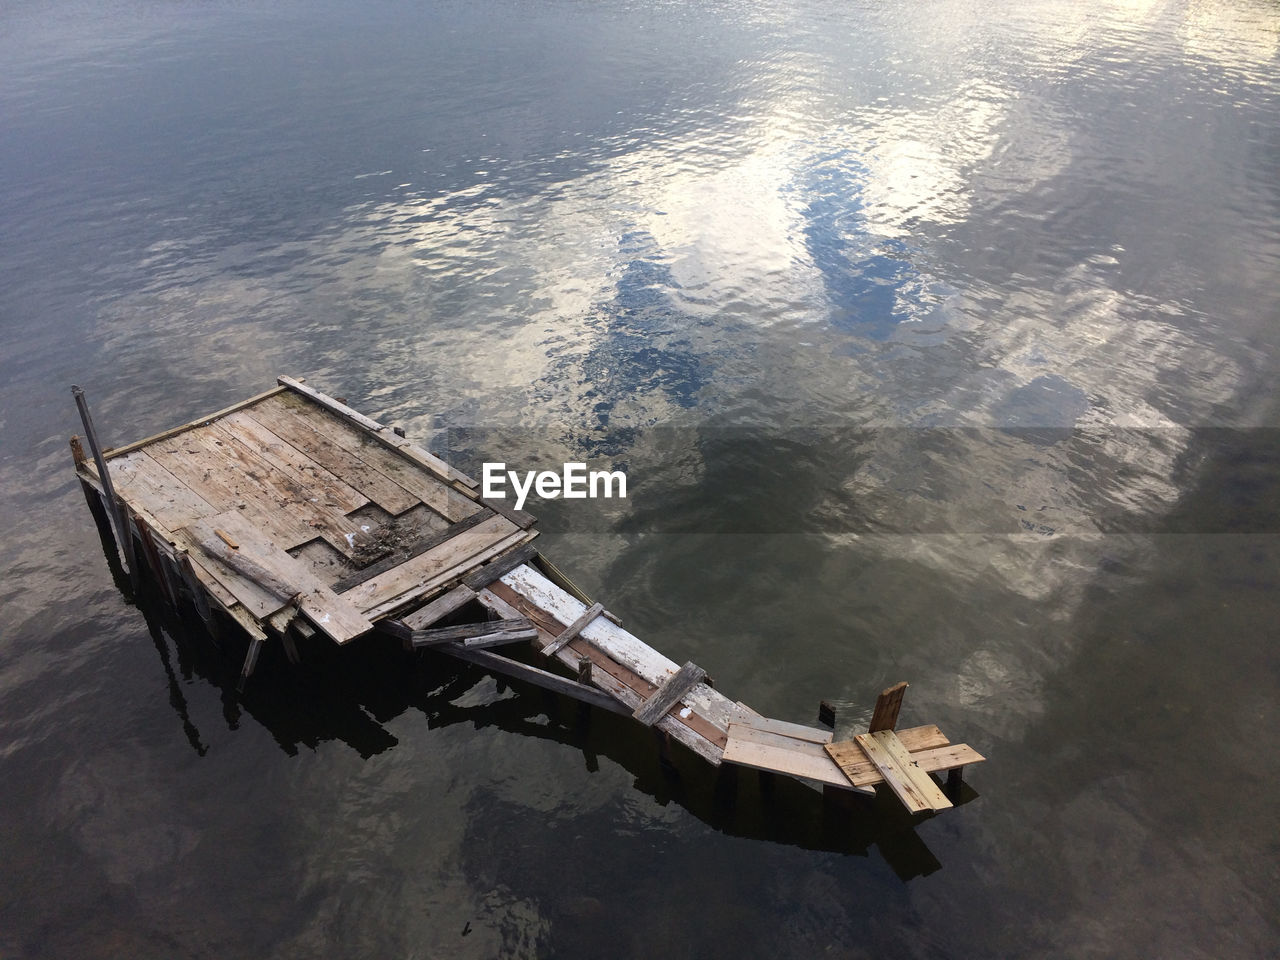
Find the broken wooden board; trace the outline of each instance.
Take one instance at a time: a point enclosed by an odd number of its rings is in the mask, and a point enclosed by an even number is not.
[[[427,506],[451,522],[455,522],[482,508],[469,492],[465,493],[440,477],[427,465],[401,455],[397,449],[379,440],[387,439],[358,427],[303,396],[284,394],[268,398],[252,409],[254,417],[290,417],[310,425],[332,442],[393,481]]]
[[[646,726],[652,726],[686,696],[694,686],[706,678],[706,671],[692,662],[686,662],[676,673],[663,682],[653,696],[635,711],[633,715],[634,719]]]
[[[417,648],[449,642],[467,640],[498,633],[518,631],[530,632],[534,630],[534,625],[527,617],[495,620],[430,629],[414,630],[411,637],[412,645]]]
[[[319,430],[309,419],[288,408],[278,405],[262,403],[243,411],[244,416],[257,422],[344,481],[394,517],[422,502],[409,491]]]
[[[303,565],[273,543],[249,521],[234,510],[195,522],[182,532],[206,558],[217,561],[224,568],[217,578],[240,600],[246,581],[259,590],[276,595],[287,592],[291,594],[276,606],[276,611],[295,598],[298,608],[314,625],[337,643],[342,644],[371,630],[374,625],[351,605],[335,594]],[[256,583],[244,571],[258,569],[266,572],[266,583]],[[216,535],[220,529],[239,545],[233,549]],[[235,562],[227,558],[229,554],[235,554]],[[228,578],[227,570],[236,575]]]
[[[541,653],[545,656],[551,656],[578,636],[584,628],[604,612],[604,606],[599,603],[594,603],[550,643],[543,647]]]
[[[881,692],[878,696],[868,730],[873,733],[883,730],[893,730],[896,726],[905,691],[908,685],[906,682],[899,682]]]
[[[341,594],[349,602],[370,617],[375,617],[429,593],[451,579],[460,577],[489,557],[529,535],[503,517],[495,515],[418,556]]]
[[[405,616],[402,622],[411,630],[423,629],[435,623],[476,599],[477,594],[464,584],[460,585],[422,607]]]
[[[881,730],[874,733],[859,734],[854,738],[890,788],[910,813],[915,813],[940,810],[953,806],[938,785],[911,757],[907,749],[892,730]]]

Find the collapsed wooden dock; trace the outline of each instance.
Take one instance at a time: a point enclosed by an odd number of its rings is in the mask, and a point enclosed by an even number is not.
[[[946,772],[953,795],[963,767],[985,759],[966,744],[952,744],[934,724],[896,730],[904,683],[881,693],[867,733],[834,744],[831,730],[767,718],[716,690],[704,669],[690,662],[680,666],[623,629],[618,617],[584,595],[534,548],[534,517],[479,495],[472,480],[404,436],[300,381],[281,376],[276,388],[201,419],[120,448],[101,449],[82,391],[73,387],[91,451],[75,436],[71,443],[76,469],[102,530],[112,530],[134,583],[145,570],[172,604],[188,601],[210,628],[230,619],[249,637],[241,678],[250,678],[265,644],[277,643],[293,663],[308,642],[346,644],[376,632],[396,636],[409,651],[427,648],[635,720],[659,733],[662,744],[675,740],[714,766],[728,763],[810,781],[834,790],[868,793],[885,784],[911,812],[937,811],[952,805],[931,774]]]

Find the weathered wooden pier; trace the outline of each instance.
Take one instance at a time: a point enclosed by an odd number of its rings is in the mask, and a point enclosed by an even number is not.
[[[952,804],[932,775],[946,771],[953,794],[963,767],[985,759],[965,744],[952,744],[935,725],[896,729],[905,683],[880,694],[868,732],[835,744],[831,730],[767,718],[716,690],[705,671],[691,662],[680,666],[623,629],[619,618],[584,595],[535,549],[534,517],[478,495],[474,481],[405,437],[300,381],[281,376],[277,388],[188,424],[122,447],[102,450],[83,393],[73,387],[90,450],[77,436],[70,440],[77,472],[101,525],[109,521],[133,582],[146,570],[172,604],[186,598],[211,628],[229,618],[249,636],[241,680],[250,678],[265,643],[278,643],[292,662],[305,642],[346,644],[375,632],[392,634],[409,650],[428,648],[617,714],[657,731],[661,745],[677,741],[716,767],[725,762],[811,781],[830,789],[868,793],[885,784],[911,812],[937,811]]]

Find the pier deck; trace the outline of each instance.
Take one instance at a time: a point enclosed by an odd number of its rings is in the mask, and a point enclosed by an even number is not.
[[[617,617],[583,595],[534,549],[534,517],[478,495],[475,482],[395,431],[299,381],[281,376],[277,388],[205,418],[121,448],[98,450],[87,408],[76,390],[93,455],[87,456],[78,437],[71,440],[77,471],[103,528],[110,513],[131,575],[147,568],[170,602],[187,597],[208,624],[220,615],[235,621],[250,638],[242,675],[249,678],[265,643],[279,642],[289,660],[298,660],[300,644],[321,638],[343,645],[375,631],[394,635],[410,650],[427,647],[612,712],[628,715],[716,766],[727,762],[866,794],[885,783],[913,813],[950,806],[928,773],[958,770],[983,758],[965,744],[952,744],[934,725],[894,731],[903,685],[884,691],[867,737],[834,744],[829,730],[768,719],[717,691],[703,669],[690,662],[680,666],[623,629]]]

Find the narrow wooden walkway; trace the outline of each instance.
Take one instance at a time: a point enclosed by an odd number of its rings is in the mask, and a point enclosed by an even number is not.
[[[585,597],[535,550],[534,517],[480,497],[473,481],[395,431],[294,379],[281,377],[277,388],[209,416],[118,449],[99,450],[86,404],[76,391],[93,456],[87,456],[78,437],[71,440],[77,470],[94,510],[111,515],[131,574],[147,568],[170,601],[188,598],[207,623],[230,617],[250,638],[242,675],[251,676],[264,643],[279,642],[291,661],[318,635],[341,645],[376,631],[394,635],[411,651],[426,647],[634,719],[717,766],[726,762],[809,780],[832,788],[867,793],[885,783],[913,813],[942,809],[951,804],[929,775],[983,760],[969,746],[951,744],[934,725],[894,732],[902,687],[884,692],[866,736],[833,745],[831,731],[766,718],[720,693],[699,665],[672,661],[625,630],[616,616]]]

